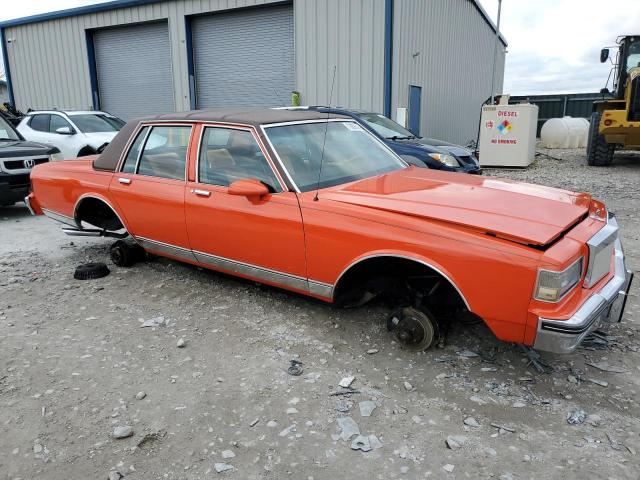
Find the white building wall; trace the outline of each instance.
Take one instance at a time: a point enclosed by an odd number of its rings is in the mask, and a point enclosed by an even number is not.
[[[184,16],[189,15],[267,4],[278,0],[174,0],[56,19],[6,28],[7,50],[16,105],[20,110],[49,108],[72,109],[92,109],[92,103],[85,30],[164,19],[168,20],[172,62],[172,74],[175,110],[188,110],[190,105],[187,67],[186,32]]]
[[[302,104],[313,105],[328,105],[335,65],[335,83],[331,105],[379,111],[383,109],[384,53],[385,0],[296,0],[294,4],[296,68],[297,89],[302,93]]]
[[[472,0],[395,0],[394,11],[392,101],[392,118],[397,107],[408,107],[409,85],[422,86],[421,125],[421,135],[463,144],[476,139],[479,118],[482,102],[491,95],[491,75],[495,38],[495,32],[483,18]],[[497,57],[496,82],[496,92],[501,93],[504,71],[505,45],[500,41]]]

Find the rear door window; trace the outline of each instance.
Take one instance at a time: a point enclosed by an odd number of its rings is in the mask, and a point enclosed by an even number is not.
[[[142,146],[150,127],[145,127],[141,129],[132,145],[129,150],[121,171],[124,173],[134,173],[135,171],[140,152],[141,152]]]
[[[181,180],[185,180],[187,154],[191,130],[191,126],[153,126],[145,142],[139,162],[137,174],[162,178]]]
[[[32,117],[28,125],[34,130],[44,132],[49,132],[50,114],[37,114]]]

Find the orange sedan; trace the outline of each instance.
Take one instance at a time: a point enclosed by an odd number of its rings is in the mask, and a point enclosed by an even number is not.
[[[387,326],[407,349],[426,349],[443,336],[450,322],[472,318],[482,319],[499,339],[558,353],[572,352],[590,331],[620,320],[632,276],[625,263],[615,218],[591,195],[508,181],[412,167],[348,117],[304,111],[238,108],[170,114],[129,122],[100,156],[36,166],[32,174],[32,193],[25,199],[33,214],[44,214],[65,224],[65,234],[130,238],[148,252],[288,289],[340,305],[359,305],[381,296],[392,306]],[[128,264],[127,243],[120,241],[112,258],[118,264]]]

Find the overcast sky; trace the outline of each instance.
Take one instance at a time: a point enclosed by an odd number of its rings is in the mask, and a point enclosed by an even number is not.
[[[504,93],[519,94],[598,92],[605,84],[611,65],[598,63],[600,47],[613,45],[617,35],[640,33],[640,0],[503,0],[501,29],[509,44],[505,74]],[[0,20],[4,20],[100,2],[96,0],[1,0]],[[498,0],[480,0],[487,12],[496,20]]]

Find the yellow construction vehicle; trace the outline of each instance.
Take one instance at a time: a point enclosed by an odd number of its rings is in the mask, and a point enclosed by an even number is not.
[[[640,149],[640,35],[627,35],[618,37],[616,42],[618,46],[614,67],[613,98],[600,101],[594,102],[587,146],[587,160],[589,165],[598,166],[607,166],[611,164],[615,149]],[[609,59],[610,48],[602,48],[600,58],[603,63]],[[610,93],[606,87],[602,90],[603,94]]]

